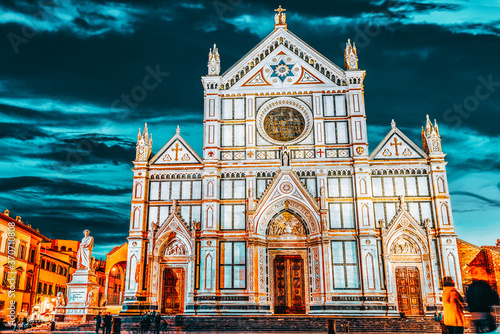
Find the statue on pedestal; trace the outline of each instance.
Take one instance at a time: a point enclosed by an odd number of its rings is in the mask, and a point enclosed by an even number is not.
[[[56,304],[56,308],[63,307],[66,305],[65,299],[62,291],[60,291],[57,293]]]
[[[76,255],[77,261],[77,269],[80,270],[91,269],[91,256],[93,245],[93,237],[89,236],[90,231],[86,229],[83,232],[85,237],[82,239]]]

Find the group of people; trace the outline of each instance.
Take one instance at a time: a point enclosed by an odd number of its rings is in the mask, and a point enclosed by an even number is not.
[[[495,319],[492,315],[492,305],[499,305],[499,296],[492,287],[488,284],[486,272],[481,268],[474,268],[472,274],[473,282],[468,288],[465,295],[467,304],[467,308],[471,315],[472,325],[472,330],[476,333],[486,333],[495,331],[496,327],[496,323]],[[442,319],[443,329],[443,333],[452,334],[463,334],[466,325],[464,316],[465,302],[463,298],[456,288],[452,277],[444,277],[443,284],[443,293],[442,297],[444,314]]]
[[[112,323],[112,317],[110,313],[109,312],[102,316],[101,317],[101,312],[99,312],[95,319],[96,323],[96,333],[99,333],[99,331],[102,327],[102,333],[105,334],[109,334],[111,333]]]
[[[159,333],[160,331],[161,324],[162,318],[160,314],[155,311],[151,311],[153,312],[148,312],[143,315],[141,320],[140,322],[141,330],[146,331],[150,330],[153,323],[154,323],[154,327],[155,333]]]

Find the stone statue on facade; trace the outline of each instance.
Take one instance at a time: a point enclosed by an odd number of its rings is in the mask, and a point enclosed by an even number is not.
[[[281,154],[282,166],[290,166],[290,159],[289,154],[290,156],[290,151],[288,147],[286,145],[282,147]]]
[[[255,208],[255,201],[253,188],[250,188],[248,191],[248,209],[249,211],[253,211]]]
[[[400,195],[399,198],[400,202],[399,209],[402,210],[406,210],[405,202],[405,198],[404,195]]]
[[[283,12],[287,11],[281,7],[281,4],[278,9],[275,9],[275,12],[277,12],[275,15],[275,25],[282,25],[286,24],[286,14]]]
[[[89,234],[91,232],[87,229],[83,231],[85,237],[82,239],[76,255],[77,261],[77,270],[87,270],[91,269],[91,256],[94,240]]]

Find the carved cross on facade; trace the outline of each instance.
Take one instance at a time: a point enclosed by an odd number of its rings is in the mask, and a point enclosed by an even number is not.
[[[182,147],[179,147],[179,143],[176,143],[175,148],[174,148],[171,150],[175,152],[175,161],[178,161],[178,152],[181,151],[182,151]]]
[[[317,152],[317,153],[321,159],[323,153],[325,152],[321,149],[320,148]]]
[[[394,137],[394,142],[392,143],[390,143],[390,145],[395,147],[395,155],[397,156],[399,155],[398,150],[398,146],[402,145],[402,144],[400,141],[399,144],[396,137]]]

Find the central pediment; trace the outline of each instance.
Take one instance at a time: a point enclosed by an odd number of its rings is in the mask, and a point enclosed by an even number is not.
[[[239,90],[244,89],[253,90],[264,87],[294,90],[311,89],[317,86],[332,88],[339,88],[345,84],[346,75],[344,71],[289,31],[282,28],[277,28],[245,56],[222,75],[221,87],[228,92],[233,88]]]

